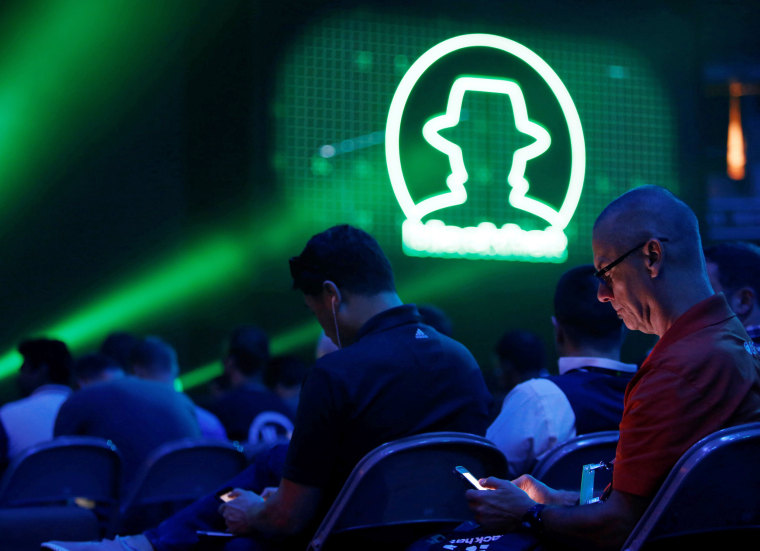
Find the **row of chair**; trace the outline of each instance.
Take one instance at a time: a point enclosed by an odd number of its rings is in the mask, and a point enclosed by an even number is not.
[[[182,506],[214,490],[245,468],[247,461],[241,447],[229,442],[194,438],[180,440],[163,445],[153,452],[130,485],[121,491],[122,461],[119,452],[111,442],[99,438],[80,436],[63,436],[29,448],[9,465],[0,481],[0,528],[4,522],[13,522],[18,533],[18,521],[31,516],[32,508],[39,519],[45,519],[54,526],[66,524],[68,531],[79,525],[85,540],[119,532],[138,532],[157,522]]]
[[[310,543],[308,551],[389,548],[388,542],[409,542],[424,534],[450,529],[474,519],[462,496],[466,485],[451,473],[454,465],[465,465],[477,476],[506,476],[506,462],[500,452],[488,441],[479,437],[457,433],[430,433],[385,444],[364,457],[353,471]],[[684,548],[695,543],[725,545],[758,541],[760,534],[760,474],[756,464],[760,454],[760,422],[725,429],[701,439],[681,457],[623,546],[624,551]],[[611,431],[577,437],[557,447],[540,459],[532,475],[553,487],[578,490],[580,486],[582,465],[613,458],[619,433]]]
[[[309,544],[309,551],[398,547],[399,542],[409,542],[431,532],[448,530],[474,519],[462,496],[467,486],[452,472],[455,465],[463,465],[479,477],[489,475],[506,477],[506,459],[494,445],[482,437],[461,433],[443,432],[413,436],[382,445],[365,456],[354,469]],[[760,536],[760,475],[754,463],[760,455],[760,422],[725,429],[705,438],[690,448],[679,460],[623,547],[625,551],[661,548],[699,541],[742,542],[749,536]],[[40,446],[18,459],[4,475],[0,489],[0,533],[4,533],[2,520],[18,527],[18,507],[73,502],[84,496],[104,505],[118,501],[118,453],[109,443],[90,438],[67,437]],[[244,467],[245,457],[234,445],[196,441],[175,442],[160,449],[138,478],[142,481],[121,501],[121,519],[128,518],[130,509],[142,510],[163,500],[175,503],[190,500],[213,490]],[[614,431],[573,438],[540,459],[532,474],[553,487],[578,490],[582,465],[612,457],[618,436]],[[111,468],[117,472],[110,482],[99,482],[103,470]],[[81,515],[84,509],[67,506],[65,515]],[[85,449],[95,452],[84,459],[82,454]]]

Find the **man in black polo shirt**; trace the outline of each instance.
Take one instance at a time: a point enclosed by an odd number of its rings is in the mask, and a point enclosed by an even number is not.
[[[450,430],[483,434],[486,427],[489,397],[478,366],[467,348],[422,323],[415,305],[404,305],[396,293],[390,264],[374,239],[368,233],[343,224],[312,237],[303,252],[289,261],[294,287],[304,293],[304,299],[326,333],[341,350],[323,357],[314,366],[304,386],[279,491],[265,501],[251,492],[243,492],[220,509],[230,530],[235,533],[257,532],[295,534],[311,527],[338,492],[356,462],[369,451],[387,441],[422,432]]]
[[[102,547],[82,547],[60,543],[50,549],[131,549],[164,551],[191,548],[198,542],[194,530],[225,530],[244,536],[228,544],[237,549],[261,549],[302,548],[359,458],[389,440],[429,431],[460,431],[484,435],[487,424],[490,398],[477,363],[465,347],[421,322],[416,306],[403,304],[396,293],[391,266],[376,241],[367,232],[341,224],[312,237],[301,254],[290,261],[294,288],[303,292],[304,299],[326,333],[340,349],[317,360],[304,384],[292,436],[278,489],[265,500],[251,490],[262,491],[256,465],[235,480],[234,500],[220,506],[218,515],[212,496],[196,503],[144,535],[113,542],[95,544]]]

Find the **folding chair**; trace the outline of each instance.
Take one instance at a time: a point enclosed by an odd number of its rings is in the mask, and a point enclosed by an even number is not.
[[[136,533],[152,527],[176,511],[197,499],[214,491],[248,465],[241,447],[230,442],[201,438],[187,438],[164,444],[152,453],[138,472],[126,493],[120,509],[119,521],[111,530],[116,533]]]
[[[5,472],[0,483],[0,507],[10,507],[44,505],[63,505],[73,503],[82,498],[106,505],[118,503],[121,471],[121,458],[114,445],[109,441],[95,437],[77,436],[63,436],[31,447],[13,460]]]
[[[367,454],[355,467],[320,525],[308,547],[309,551],[321,551],[325,549],[356,549],[369,550],[378,547],[397,549],[435,531],[449,529],[474,518],[463,495],[469,486],[454,473],[454,468],[459,465],[466,466],[476,477],[493,476],[506,477],[507,465],[505,457],[490,441],[475,435],[453,432],[433,432],[405,438],[384,444]]]
[[[760,423],[751,423],[721,430],[704,438],[692,446],[678,461],[623,546],[624,551],[635,551],[646,549],[718,548],[718,546],[733,549],[754,547],[760,539],[760,470],[757,465],[760,454]]]
[[[254,445],[266,445],[271,446],[280,442],[286,442],[290,440],[294,427],[293,423],[288,417],[281,413],[276,411],[263,411],[254,418],[249,428],[248,443]]]
[[[16,550],[38,549],[42,542],[53,539],[70,539],[79,540],[98,539],[104,535],[106,528],[116,515],[120,490],[121,458],[113,443],[99,438],[80,436],[62,436],[27,449],[9,465],[0,482],[0,531],[3,549]]]
[[[614,459],[619,435],[619,431],[602,431],[578,436],[566,441],[543,454],[539,459],[531,473],[533,477],[556,489],[571,490],[579,490],[583,465]],[[600,469],[595,472],[595,488],[601,491],[611,480],[611,472],[604,469]]]

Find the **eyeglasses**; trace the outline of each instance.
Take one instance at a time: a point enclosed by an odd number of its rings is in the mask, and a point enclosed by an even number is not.
[[[647,240],[636,246],[602,268],[596,271],[593,275],[609,288],[612,289],[612,281],[608,273],[613,268],[619,264],[630,255],[640,249],[647,244],[649,240]],[[656,238],[666,243],[667,238]]]

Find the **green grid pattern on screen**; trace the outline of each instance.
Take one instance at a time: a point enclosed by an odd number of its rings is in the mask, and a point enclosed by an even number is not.
[[[362,11],[340,13],[312,24],[289,49],[280,68],[273,106],[275,121],[275,146],[273,164],[286,198],[303,206],[311,224],[323,227],[339,222],[355,223],[372,232],[383,243],[400,244],[400,226],[404,217],[392,191],[385,163],[384,132],[390,101],[404,73],[419,56],[439,42],[456,35],[477,32],[495,34],[515,40],[539,54],[561,78],[574,101],[584,129],[587,159],[584,189],[575,215],[565,231],[569,240],[569,257],[588,259],[591,230],[596,215],[613,198],[628,189],[644,183],[665,186],[677,193],[676,135],[671,107],[663,86],[644,59],[625,45],[577,35],[548,35],[528,28],[493,27],[442,18],[423,20]],[[478,176],[484,181],[496,177],[481,166]],[[472,202],[472,208],[483,208],[488,195]],[[467,147],[483,146],[475,135]]]

